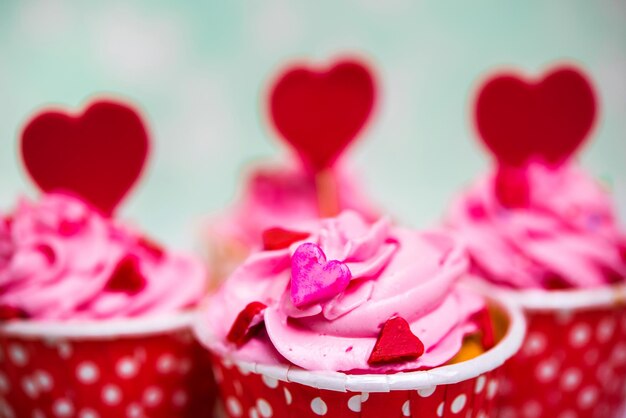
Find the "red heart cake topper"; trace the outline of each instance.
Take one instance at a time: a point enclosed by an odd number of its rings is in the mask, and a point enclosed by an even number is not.
[[[137,180],[144,166],[149,146],[149,141],[147,131],[137,111],[123,103],[111,101],[96,101],[87,106],[83,113],[75,116],[59,111],[45,111],[36,115],[26,124],[21,137],[21,150],[24,164],[29,174],[43,192],[65,192],[79,196],[109,216]]]
[[[592,129],[596,114],[596,97],[590,81],[580,70],[568,65],[550,70],[542,79],[535,81],[527,81],[513,74],[497,74],[485,82],[480,89],[475,102],[475,123],[480,136],[486,145],[501,164],[519,167],[532,160],[537,160],[555,166],[565,162],[582,144]]]
[[[269,99],[270,116],[277,131],[298,153],[307,167],[316,173],[330,167],[363,128],[372,111],[376,94],[373,75],[363,63],[352,60],[343,60],[324,70],[315,70],[302,66],[295,66],[288,69],[279,77],[272,87]]]

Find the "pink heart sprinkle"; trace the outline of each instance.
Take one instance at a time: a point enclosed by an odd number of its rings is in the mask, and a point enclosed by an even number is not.
[[[304,243],[298,247],[292,257],[291,290],[291,299],[294,305],[298,308],[332,298],[346,289],[351,279],[351,273],[346,264],[338,260],[326,261],[326,256],[318,245],[311,243]]]

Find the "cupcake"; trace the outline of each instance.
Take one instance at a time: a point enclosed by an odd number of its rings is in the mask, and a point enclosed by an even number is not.
[[[262,246],[262,231],[280,226],[288,228],[316,218],[336,215],[339,211],[349,209],[358,211],[371,221],[379,215],[376,207],[368,200],[355,176],[348,171],[340,160],[343,152],[360,134],[370,118],[375,104],[376,92],[372,70],[361,60],[341,57],[326,68],[314,68],[307,64],[294,64],[282,71],[271,84],[267,95],[268,120],[278,135],[293,151],[293,155],[285,161],[255,167],[249,171],[237,201],[221,213],[210,218],[203,232],[215,278],[218,282],[234,270],[252,250]]]
[[[210,365],[194,340],[190,328],[193,308],[206,291],[206,273],[201,262],[189,256],[169,251],[143,234],[117,221],[113,216],[116,206],[140,174],[149,146],[147,133],[138,113],[126,104],[110,101],[97,101],[88,106],[82,115],[70,116],[56,111],[42,112],[27,123],[22,136],[21,149],[26,169],[43,192],[38,199],[21,198],[14,210],[0,219],[0,415],[4,417],[36,417],[175,416],[184,417],[209,416],[212,410]]]
[[[519,312],[499,304],[487,304],[485,297],[456,285],[467,272],[468,260],[462,248],[447,233],[435,231],[422,233],[392,226],[385,218],[370,224],[354,212],[347,211],[337,217],[302,223],[291,239],[270,249],[255,252],[232,274],[199,314],[195,328],[197,337],[214,355],[214,370],[227,416],[301,417],[398,416],[442,416],[449,413],[467,413],[471,410],[478,416],[489,416],[497,386],[500,365],[515,352],[523,337],[523,320]],[[472,358],[458,360],[465,339],[478,337],[484,342],[485,351]],[[494,337],[490,312],[498,318],[502,334]]]
[[[265,164],[252,170],[246,178],[239,197],[232,205],[208,221],[206,230],[209,238],[209,250],[212,255],[211,263],[217,270],[214,276],[223,278],[233,271],[247,256],[251,250],[263,245],[263,232],[279,226],[289,229],[295,228],[302,223],[320,217],[314,176],[302,169],[299,163],[293,160],[289,163]],[[359,188],[357,182],[338,166],[335,173],[340,191],[339,200],[340,208],[353,210],[362,214],[369,222],[377,218],[378,211]]]
[[[501,386],[502,417],[561,416],[609,417],[614,415],[622,402],[626,375],[626,311],[623,307],[624,281],[626,274],[625,239],[618,226],[612,201],[607,189],[593,179],[572,158],[592,130],[596,113],[595,95],[588,79],[577,68],[566,66],[553,69],[541,79],[528,82],[514,74],[500,74],[488,79],[480,89],[475,104],[475,119],[479,134],[495,158],[494,168],[459,196],[450,209],[447,220],[467,246],[477,283],[488,284],[490,291],[512,298],[524,308],[529,324],[528,336],[522,349],[507,365],[507,382]]]

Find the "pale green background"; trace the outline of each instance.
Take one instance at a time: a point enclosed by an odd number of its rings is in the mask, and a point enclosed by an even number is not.
[[[36,107],[49,102],[77,106],[95,92],[119,93],[144,106],[157,144],[142,184],[126,203],[123,213],[166,242],[190,248],[197,219],[225,205],[234,193],[242,165],[251,160],[275,155],[279,147],[260,117],[261,90],[269,76],[289,57],[310,57],[321,61],[341,52],[356,51],[373,59],[378,67],[382,98],[374,124],[353,154],[355,165],[363,171],[373,195],[407,223],[424,227],[438,219],[452,193],[484,169],[488,160],[477,148],[467,122],[470,91],[482,74],[495,66],[514,65],[534,74],[560,58],[580,62],[593,75],[602,98],[602,119],[594,139],[582,158],[584,166],[613,185],[622,215],[626,215],[626,2],[613,0],[479,2],[475,1],[361,0],[303,1],[271,0],[229,1],[134,1],[0,0],[0,209],[9,210],[19,192],[34,193],[16,160],[16,133],[23,119]]]

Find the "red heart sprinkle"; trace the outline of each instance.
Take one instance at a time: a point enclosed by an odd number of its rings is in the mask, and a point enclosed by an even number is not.
[[[149,144],[146,129],[137,111],[125,104],[111,101],[98,101],[90,104],[82,114],[74,116],[58,111],[46,111],[38,114],[26,124],[21,137],[21,152],[26,169],[34,181],[43,192],[61,191],[79,196],[109,216],[136,181],[141,173],[148,151]]]
[[[480,332],[481,338],[481,344],[485,350],[492,348],[495,344],[495,333],[494,326],[489,310],[486,308],[478,313],[478,324]]]
[[[44,257],[48,263],[49,264],[53,264],[56,260],[56,255],[53,249],[50,245],[46,244],[39,244],[36,248]]]
[[[414,360],[420,357],[424,352],[424,346],[420,339],[412,333],[409,325],[406,320],[400,317],[393,317],[385,322],[382,328],[368,361],[369,365],[378,365],[390,363],[395,363],[403,361]]]
[[[612,268],[607,266],[600,267],[606,283],[613,284],[617,284],[622,283],[624,282],[624,278],[623,274],[620,274],[620,272],[616,271]]]
[[[61,221],[58,230],[60,235],[67,237],[73,236],[82,230],[85,226],[87,222],[87,218],[83,218],[78,220],[69,220],[65,219]]]
[[[559,165],[568,159],[581,145],[592,129],[596,114],[596,100],[594,91],[588,79],[579,69],[567,66],[553,69],[538,81],[526,81],[513,74],[498,74],[490,78],[480,89],[475,101],[475,123],[480,136],[484,142],[501,164],[516,166],[521,166],[532,160],[538,160],[551,165]]]
[[[25,311],[20,308],[8,305],[0,305],[0,321],[7,321],[17,319],[27,319],[29,316]]]
[[[143,290],[146,284],[146,280],[140,270],[138,257],[128,254],[118,263],[105,287],[106,290],[116,292],[124,292],[133,295]]]
[[[238,347],[240,347],[250,340],[262,327],[263,321],[262,313],[267,307],[264,303],[256,301],[250,303],[239,313],[226,337],[227,341],[233,343]]]
[[[305,239],[311,235],[306,232],[291,231],[277,227],[264,230],[262,234],[263,249],[266,251],[278,250],[287,248],[294,243]]]
[[[143,236],[138,239],[138,245],[147,251],[153,257],[157,260],[161,260],[166,252],[161,245],[155,241],[145,236]]]
[[[560,275],[556,273],[552,272],[548,272],[543,279],[543,287],[550,290],[562,290],[571,289],[572,285]]]
[[[287,69],[277,80],[272,87],[269,99],[269,104],[271,119],[277,131],[299,154],[307,168],[315,172],[323,170],[331,166],[362,129],[372,112],[376,94],[373,76],[368,68],[361,62],[350,60],[342,60],[334,64],[329,70],[314,70],[304,66],[295,66]]]
[[[524,168],[500,165],[497,170],[494,186],[495,195],[502,206],[509,208],[521,208],[528,207],[530,200],[530,189],[526,171]]]

